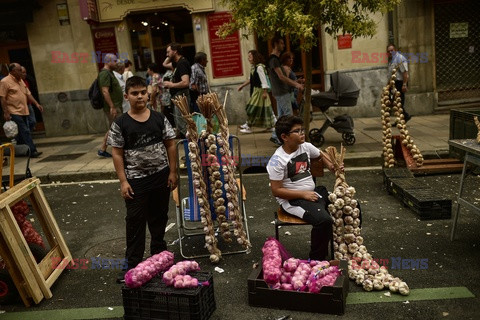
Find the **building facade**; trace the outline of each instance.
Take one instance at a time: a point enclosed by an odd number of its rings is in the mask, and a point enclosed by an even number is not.
[[[102,55],[109,52],[116,53],[120,59],[130,59],[134,64],[133,73],[145,76],[146,67],[153,62],[161,65],[165,57],[166,46],[171,42],[182,43],[185,57],[192,63],[195,52],[202,51],[208,55],[209,63],[206,70],[211,88],[223,100],[228,89],[227,112],[231,124],[245,122],[245,107],[249,90],[237,91],[237,87],[248,78],[250,69],[247,57],[248,50],[257,49],[267,57],[269,53],[269,43],[252,35],[247,39],[239,32],[226,39],[218,39],[215,34],[217,27],[229,19],[228,10],[215,0],[29,0],[11,1],[13,10],[17,1],[28,8],[25,19],[0,19],[0,61],[4,75],[7,63],[18,62],[27,67],[27,72],[35,77],[39,99],[45,110],[39,117],[47,136],[73,135],[106,132],[107,126],[102,111],[92,109],[88,100],[88,89],[102,66]],[[313,89],[329,90],[329,75],[336,71],[345,72],[353,78],[361,90],[357,106],[352,108],[331,108],[332,115],[346,113],[354,117],[379,117],[381,88],[388,82],[386,47],[392,41],[410,58],[410,80],[406,104],[412,114],[429,114],[439,110],[461,105],[473,106],[480,101],[479,60],[478,20],[473,17],[480,7],[477,1],[404,0],[392,14],[376,14],[377,34],[371,38],[348,39],[348,35],[336,39],[318,30],[319,44],[313,50]],[[294,71],[301,77],[305,64],[305,55],[286,36],[287,49],[295,54]]]

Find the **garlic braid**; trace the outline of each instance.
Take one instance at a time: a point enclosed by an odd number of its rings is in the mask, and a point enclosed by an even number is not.
[[[210,253],[210,260],[214,263],[218,263],[221,257],[221,252],[217,246],[218,242],[215,236],[209,201],[207,195],[207,187],[204,180],[200,155],[198,144],[198,139],[197,128],[188,107],[186,96],[182,96],[172,99],[174,103],[180,111],[187,124],[187,133],[189,156],[191,163],[192,172],[194,179],[194,186],[195,192],[198,198],[198,203],[200,207],[201,221],[204,227],[206,247]]]
[[[243,225],[243,218],[240,212],[240,206],[238,198],[238,192],[239,188],[235,179],[235,169],[236,165],[230,151],[228,121],[224,106],[219,103],[217,94],[215,93],[210,94],[213,101],[213,105],[214,113],[216,114],[219,121],[220,131],[217,135],[217,141],[223,150],[221,152],[225,153],[223,159],[225,159],[223,166],[224,175],[226,178],[225,190],[227,191],[228,206],[230,217],[233,221],[234,230],[234,234],[237,238],[237,242],[247,249],[251,247],[251,245],[249,241]]]

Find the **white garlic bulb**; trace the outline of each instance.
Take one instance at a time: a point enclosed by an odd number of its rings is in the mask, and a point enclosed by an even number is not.
[[[400,282],[398,288],[398,292],[402,295],[409,295],[409,288],[407,284],[405,283],[407,282]]]

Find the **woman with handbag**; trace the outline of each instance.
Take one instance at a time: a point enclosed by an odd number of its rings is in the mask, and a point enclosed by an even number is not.
[[[241,126],[240,132],[245,133],[252,133],[251,126],[270,128],[274,127],[276,120],[273,112],[272,105],[268,92],[270,88],[268,77],[265,67],[263,57],[257,50],[250,50],[248,54],[248,59],[252,66],[250,74],[250,78],[237,88],[239,92],[250,83],[250,98],[246,105],[247,121],[244,125]]]

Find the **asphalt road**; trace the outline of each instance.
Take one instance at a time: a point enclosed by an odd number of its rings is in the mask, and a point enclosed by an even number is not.
[[[405,280],[412,290],[412,294],[397,300],[384,295],[385,291],[365,293],[351,281],[350,294],[344,319],[477,319],[480,312],[480,283],[478,267],[480,263],[480,238],[478,232],[480,225],[480,217],[462,209],[455,242],[450,242],[451,220],[437,220],[421,221],[415,214],[386,192],[381,171],[360,171],[347,171],[347,182],[357,189],[356,199],[362,203],[363,217],[362,235],[365,239],[365,244],[374,257],[389,260],[391,273]],[[118,182],[96,182],[41,186],[74,258],[81,259],[103,258],[108,259],[122,259],[124,252],[124,203],[119,194]],[[224,270],[223,274],[214,271],[215,266],[205,258],[197,259],[203,270],[213,272],[216,310],[210,319],[277,319],[288,314],[293,319],[333,319],[337,316],[274,309],[250,307],[248,303],[247,279],[255,263],[261,261],[261,248],[266,238],[274,235],[273,212],[277,207],[269,189],[267,175],[263,174],[243,175],[247,193],[246,210],[253,249],[249,254],[225,255],[218,266]],[[52,288],[53,298],[43,301],[38,305],[26,309],[22,304],[0,306],[0,319],[121,319],[123,314],[121,288],[115,281],[118,270],[105,270],[91,269],[91,263],[87,269],[65,270]],[[281,241],[293,257],[304,258],[308,255],[310,227],[285,227],[281,229]],[[459,174],[420,177],[416,179],[429,184],[438,194],[456,200],[459,186]],[[424,269],[391,269],[392,257],[403,259],[426,259],[428,267]],[[480,204],[480,176],[471,174],[466,182],[467,197]],[[176,225],[165,234],[170,250],[174,252],[176,261],[182,260],[179,251]],[[331,191],[334,179],[330,173],[319,181]],[[191,241],[187,250],[202,251],[201,242]],[[176,223],[173,200],[170,204],[170,222]],[[442,297],[435,288],[444,288],[448,293]],[[287,230],[292,235],[284,235]]]

